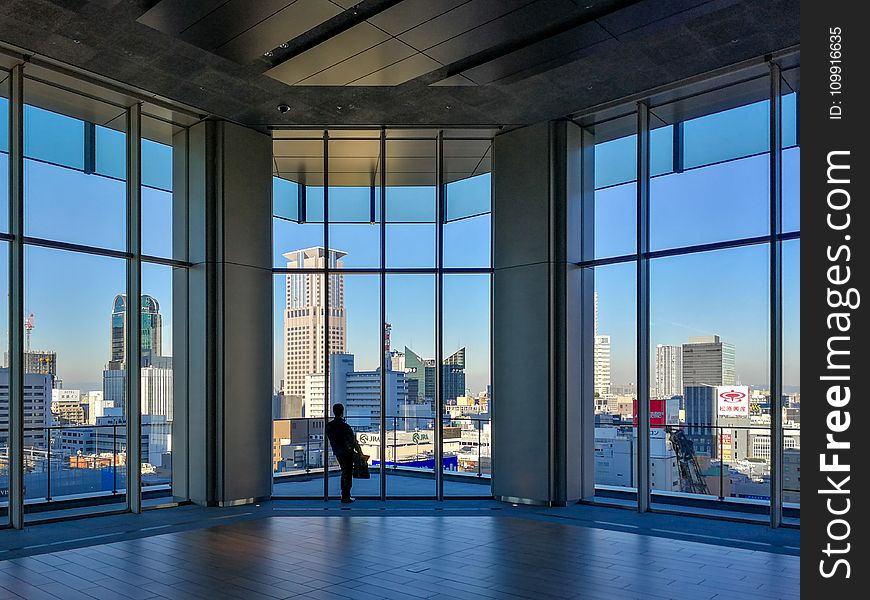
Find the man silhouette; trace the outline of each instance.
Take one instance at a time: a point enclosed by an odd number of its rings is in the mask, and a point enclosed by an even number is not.
[[[337,403],[331,407],[335,418],[327,423],[325,431],[333,452],[341,468],[341,503],[351,503],[355,500],[350,496],[351,492],[354,461],[357,455],[362,453],[353,431],[343,417],[344,413],[344,405]]]

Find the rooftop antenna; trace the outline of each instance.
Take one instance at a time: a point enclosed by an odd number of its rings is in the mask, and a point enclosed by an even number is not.
[[[31,334],[34,327],[34,316],[31,312],[26,319],[24,324],[26,335],[25,346],[25,350],[30,353],[31,345]]]

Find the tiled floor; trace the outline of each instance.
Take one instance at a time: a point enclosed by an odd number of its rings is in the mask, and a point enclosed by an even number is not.
[[[666,598],[746,600],[799,598],[797,543],[797,531],[773,532],[763,527],[592,507],[549,509],[510,506],[493,502],[417,503],[407,501],[358,503],[347,509],[321,502],[281,502],[231,509],[184,508],[87,520],[105,528],[88,530],[87,521],[33,527],[24,531],[0,531],[0,556],[16,556],[0,563],[0,598],[55,599],[299,599],[507,599],[657,599]],[[77,536],[51,541],[72,528]],[[25,548],[15,543],[23,541],[36,542]],[[721,532],[732,532],[732,543]]]

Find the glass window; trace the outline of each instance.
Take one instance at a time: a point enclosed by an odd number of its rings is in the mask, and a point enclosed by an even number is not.
[[[782,247],[783,291],[783,350],[782,367],[783,403],[784,412],[783,419],[783,500],[786,505],[800,505],[800,335],[800,240],[791,240],[783,243]]]
[[[3,363],[0,372],[0,412],[0,456],[4,456],[4,460],[0,461],[0,481],[6,483],[6,493],[0,494],[0,527],[9,522],[8,506],[9,498],[8,490],[9,472],[9,372],[9,330],[8,326],[9,304],[9,244],[5,241],[0,241],[0,351],[3,355]]]
[[[166,258],[186,259],[187,255],[187,223],[183,215],[179,215],[174,207],[172,181],[173,159],[173,138],[171,125],[149,118],[143,118],[143,131],[158,139],[141,138],[141,171],[142,175],[141,196],[141,247],[144,255]]]
[[[664,427],[651,428],[651,460],[658,465],[651,479],[652,489],[663,494],[689,494],[728,498],[741,498],[762,504],[770,500],[769,320],[769,250],[767,244],[758,245],[657,259],[650,261],[650,371],[661,384],[654,397],[665,407]],[[681,382],[667,373],[674,363],[665,356],[669,347],[681,349]],[[672,413],[679,401],[679,420],[673,420]],[[672,394],[682,388],[681,398]]]
[[[609,490],[636,491],[637,428],[635,422],[637,395],[636,267],[634,261],[611,265],[594,267],[593,322],[594,337],[593,348],[593,386],[595,421],[595,482],[598,493],[606,495]]]
[[[8,152],[9,142],[9,132],[8,127],[9,123],[8,82],[8,74],[4,72],[0,71],[0,232],[4,232],[8,231],[9,223],[8,224],[9,214],[8,200],[9,186],[8,176],[9,162]]]
[[[388,140],[386,144],[387,159],[386,192],[386,268],[434,268],[436,261],[435,253],[437,192],[436,185],[436,156],[437,146],[435,140]]]
[[[797,136],[798,120],[799,116],[797,112],[797,94],[791,93],[782,97],[782,143],[783,147],[782,156],[782,228],[783,232],[800,231],[800,148]]]
[[[173,279],[177,276],[172,267],[163,265],[142,263],[141,340],[142,364],[140,372],[141,383],[142,431],[142,456],[141,465],[143,490],[163,490],[171,496],[172,484],[172,431],[174,420],[174,392],[176,388],[173,364],[173,311],[175,300],[173,293]],[[187,275],[182,268],[180,274]]]
[[[386,281],[386,317],[385,332],[388,336],[385,350],[389,359],[386,405],[387,425],[387,493],[392,496],[434,496],[435,441],[435,386],[437,374],[435,348],[435,275],[388,275]]]
[[[380,367],[381,361],[380,286],[379,275],[350,275],[333,273],[329,275],[329,374],[328,403],[330,407],[338,403],[344,404],[345,419],[354,430],[363,453],[368,456],[372,475],[370,480],[354,480],[352,493],[357,496],[376,496],[380,494],[378,473],[380,429],[381,401]],[[314,417],[323,415],[323,391],[322,377],[310,376],[306,378],[305,413]],[[330,449],[329,454],[329,493],[330,497],[340,497],[340,467]],[[394,393],[399,394],[401,390],[395,388]]]
[[[125,120],[123,115],[115,120],[116,126],[120,127],[120,131],[107,127],[86,125],[85,136],[93,135],[95,164],[94,169],[96,173],[121,180],[126,180],[126,137],[124,133]]]
[[[490,300],[490,274],[448,274],[443,277],[443,360],[441,372],[445,417],[442,444],[444,477],[444,492],[446,496],[485,496],[490,494],[490,478],[492,470],[491,439],[491,415]]]
[[[25,479],[26,501],[38,503],[87,494],[116,497],[117,502],[124,502],[127,457],[125,403],[126,359],[126,260],[38,247],[25,247],[25,310],[28,316],[25,359],[25,386],[33,386],[25,392]],[[71,292],[59,294],[59,289]]]
[[[492,263],[492,216],[490,212],[490,199],[492,195],[492,178],[489,172],[468,178],[452,181],[445,186],[444,192],[448,216],[450,212],[449,207],[455,198],[466,198],[458,202],[474,209],[486,209],[486,212],[446,221],[443,226],[444,266],[448,268],[464,268],[489,267]],[[452,214],[464,214],[460,209]]]
[[[88,99],[87,104],[79,96],[28,80],[24,84],[26,97],[24,143],[25,147],[24,184],[25,234],[33,237],[118,250],[126,250],[126,186],[122,180],[95,172],[95,157],[85,157],[85,149],[94,145],[85,143],[86,121],[58,113],[30,103],[39,102],[47,106],[61,106],[116,122],[124,110]],[[100,138],[111,146],[124,137],[124,132],[101,131]],[[117,176],[118,169],[109,165]]]
[[[328,228],[330,248],[344,253],[345,267],[380,268],[380,261],[380,159],[379,140],[329,140],[329,190],[328,203],[329,221]]]
[[[630,135],[594,145],[594,178],[595,183],[594,204],[594,258],[605,258],[632,254],[636,252],[637,237],[636,224],[637,189],[636,180],[637,154],[637,135]]]
[[[324,339],[325,333],[322,317],[326,294],[324,275],[317,273],[291,273],[274,276],[274,355],[272,410],[273,416],[273,472],[278,475],[273,490],[274,495],[323,497],[323,477],[308,477],[303,480],[286,479],[284,475],[322,474],[325,454],[323,407]],[[315,395],[319,400],[319,405],[313,405]]]
[[[683,166],[686,170],[653,178],[650,183],[650,244],[652,250],[658,250],[766,235],[769,231],[769,139],[769,101],[729,109],[682,123]]]
[[[688,169],[766,152],[769,150],[769,101],[765,100],[719,112],[686,121],[683,125],[684,167]]]

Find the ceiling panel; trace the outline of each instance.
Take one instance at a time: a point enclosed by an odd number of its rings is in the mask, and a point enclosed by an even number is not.
[[[162,0],[138,18],[138,22],[165,33],[173,35],[178,35],[192,24],[203,18],[226,2],[226,0]]]
[[[249,62],[260,57],[265,53],[299,36],[340,13],[342,8],[323,0],[296,0],[295,2],[228,41],[217,49],[218,54],[239,62]]]
[[[398,85],[444,66],[422,53],[417,53],[411,56],[352,82],[352,85],[364,85],[387,86]]]
[[[535,73],[534,67],[547,64],[555,64],[569,62],[574,54],[580,50],[611,38],[607,31],[594,22],[581,25],[561,34],[546,39],[463,72],[464,76],[478,84],[482,85],[503,79],[520,72]]]
[[[205,49],[213,51],[242,33],[290,5],[294,3],[294,0],[260,0],[256,2],[251,2],[247,0],[227,0],[209,14],[193,23],[178,35],[181,39]]]
[[[576,15],[577,6],[569,0],[538,0],[538,1],[511,12],[427,49],[426,53],[443,64],[449,64],[463,59],[476,53],[528,35],[535,30],[547,27]]]
[[[461,5],[467,3],[471,0],[406,0],[368,19],[370,23],[393,35],[398,35],[429,20],[447,12]]]
[[[266,74],[285,83],[293,85],[352,56],[364,51],[390,38],[389,35],[368,23],[361,23],[302,53],[270,69]]]
[[[397,39],[392,38],[385,41],[346,59],[299,82],[299,85],[346,85],[351,82],[383,69],[414,54],[415,50]]]
[[[350,157],[372,157],[376,158],[379,154],[380,144],[379,138],[372,140],[330,140],[328,147],[330,166],[332,169],[333,161],[339,158]]]
[[[534,0],[472,0],[450,11],[428,21],[406,32],[398,37],[415,48],[422,51],[438,44],[525,5],[531,4]]]
[[[299,140],[279,140],[277,139],[273,141],[273,155],[277,157],[321,156],[323,152],[323,143],[322,139]]]

